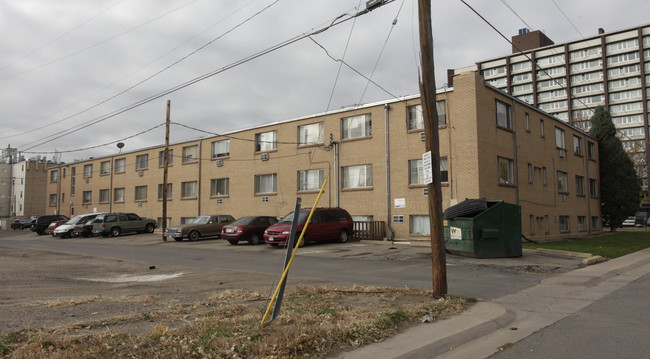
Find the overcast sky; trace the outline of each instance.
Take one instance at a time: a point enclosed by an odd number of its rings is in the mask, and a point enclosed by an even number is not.
[[[117,153],[116,141],[123,140],[126,152],[164,143],[164,126],[149,130],[164,123],[167,100],[171,100],[171,121],[211,133],[221,133],[324,112],[356,104],[369,103],[418,93],[418,43],[417,0],[397,0],[361,16],[294,43],[235,66],[242,60],[296,37],[327,26],[338,17],[342,21],[366,6],[363,0],[0,0],[0,146],[18,148],[27,158],[46,155],[50,159],[54,150],[62,151],[62,162]],[[638,0],[599,1],[585,0],[545,0],[493,1],[465,0],[509,39],[524,27],[542,31],[557,44],[596,35],[599,27],[609,32],[650,23],[650,1]],[[446,70],[511,53],[511,45],[460,1],[433,1],[434,43],[437,87],[445,86]],[[173,143],[210,135],[174,125],[170,136]],[[337,59],[343,58],[355,71],[334,61],[328,54]],[[190,84],[194,79],[217,72],[214,76]],[[184,84],[189,84],[176,92],[163,94]],[[371,78],[375,85],[354,71]]]

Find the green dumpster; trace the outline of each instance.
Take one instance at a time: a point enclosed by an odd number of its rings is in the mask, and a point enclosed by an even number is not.
[[[518,257],[522,255],[521,206],[501,201],[490,201],[482,199],[471,199],[460,203],[447,209],[444,216],[444,234],[445,248],[449,253],[479,258],[493,258]]]

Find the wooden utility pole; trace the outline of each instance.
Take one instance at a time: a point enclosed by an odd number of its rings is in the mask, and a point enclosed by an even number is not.
[[[422,75],[420,82],[421,98],[426,139],[426,150],[431,152],[432,182],[428,184],[428,198],[432,257],[433,297],[441,297],[447,294],[446,261],[443,233],[442,216],[442,200],[440,180],[440,166],[438,124],[437,120],[435,74],[434,65],[432,28],[431,17],[431,0],[418,0],[419,24],[419,34]]]
[[[162,229],[162,236],[163,242],[167,240],[165,234],[167,223],[166,225],[167,211],[167,187],[169,158],[168,154],[169,150],[169,143],[170,121],[170,100],[167,101],[166,120],[165,147],[164,154],[164,161],[163,184],[163,198]]]

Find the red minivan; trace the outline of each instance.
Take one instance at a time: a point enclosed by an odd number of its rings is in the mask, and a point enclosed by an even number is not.
[[[353,234],[353,221],[350,215],[346,210],[339,208],[317,208],[313,215],[305,233],[302,244],[310,242],[331,241],[336,240],[344,244]],[[291,212],[277,223],[267,228],[264,234],[264,239],[266,243],[274,246],[286,244],[290,235],[291,225],[295,214]],[[298,237],[302,231],[311,209],[304,209],[299,212],[298,225],[296,231]]]

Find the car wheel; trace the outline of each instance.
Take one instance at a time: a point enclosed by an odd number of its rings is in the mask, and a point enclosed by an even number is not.
[[[260,237],[256,234],[252,234],[250,238],[248,239],[248,243],[252,245],[258,245],[260,242]]]
[[[112,229],[111,227],[110,233],[112,237],[116,237],[120,235],[120,231],[121,232],[119,227],[113,227]]]
[[[232,245],[236,245],[238,244],[238,240],[234,240],[230,239],[227,241]]]
[[[346,243],[349,239],[349,237],[347,231],[343,230],[341,230],[338,237],[338,242],[342,243]]]
[[[74,237],[73,232],[73,230],[69,230],[71,231],[68,231],[67,236],[71,238]]]
[[[148,233],[153,233],[155,228],[156,227],[152,224],[150,223],[145,226],[145,232]]]
[[[193,231],[188,234],[188,239],[191,241],[198,241],[200,236],[199,232],[197,231]]]
[[[39,235],[43,235],[44,233],[45,232],[41,229],[37,229],[36,233]]]

